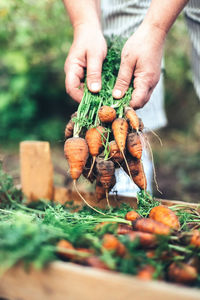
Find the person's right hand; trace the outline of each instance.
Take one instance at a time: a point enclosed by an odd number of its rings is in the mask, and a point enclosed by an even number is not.
[[[75,101],[80,102],[83,96],[83,84],[80,83],[84,76],[84,70],[86,67],[87,75],[87,83],[88,89],[92,92],[99,92],[101,88],[101,78],[102,64],[107,52],[106,42],[104,38],[100,28],[95,28],[90,25],[79,25],[74,31],[74,39],[65,63],[65,67],[64,68],[66,76],[65,81],[66,91]]]

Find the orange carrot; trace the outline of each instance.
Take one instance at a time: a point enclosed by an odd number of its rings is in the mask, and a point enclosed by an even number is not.
[[[112,251],[113,251],[119,255],[120,256],[124,256],[126,252],[126,248],[125,247],[114,235],[110,234],[105,234],[103,238],[102,246],[107,250]]]
[[[113,162],[109,160],[105,160],[101,158],[98,158],[97,161],[97,169],[99,177],[99,180],[103,186],[106,190],[110,190],[109,189],[113,183],[114,173],[115,171],[114,164]]]
[[[128,129],[128,125],[127,121],[123,118],[118,118],[117,120],[116,118],[112,124],[112,129],[115,140],[118,146],[120,151],[123,153],[125,148],[127,135]]]
[[[71,250],[75,250],[75,249],[71,243],[66,240],[60,240],[57,244],[57,253],[64,258],[71,259],[75,258],[74,257],[74,254],[70,253],[67,253],[61,249]]]
[[[75,112],[75,113],[71,115],[71,119],[70,120],[67,124],[65,130],[65,137],[66,139],[71,137],[73,135],[74,123],[73,118],[77,116],[77,112]]]
[[[146,178],[141,160],[139,160],[129,156],[127,156],[127,161],[131,175],[132,178],[134,182],[140,189],[145,190],[146,190],[147,186],[147,183]],[[127,168],[126,164],[123,164],[122,166],[126,173],[129,175],[129,172]]]
[[[190,245],[191,245],[197,248],[200,248],[200,231],[198,230],[194,230],[193,229],[192,234],[190,241]]]
[[[70,174],[73,180],[77,180],[80,176],[82,173],[88,157],[88,147],[86,142],[85,139],[78,137],[74,137],[66,140],[64,147],[64,152],[69,164],[70,170]]]
[[[87,265],[91,266],[92,267],[105,270],[110,270],[110,268],[102,261],[101,261],[99,257],[96,256],[92,256],[86,259]]]
[[[131,221],[133,221],[139,218],[141,218],[141,217],[137,212],[132,210],[132,211],[127,212],[126,216],[125,214],[125,219]]]
[[[142,155],[142,146],[139,135],[138,134],[134,132],[135,133],[129,133],[127,137],[127,148],[130,154],[134,157],[138,159],[141,159]]]
[[[180,224],[178,218],[174,212],[166,206],[162,205],[160,205],[151,209],[149,216],[149,218],[150,218],[157,221],[162,223],[166,225],[175,230],[179,230],[180,228]]]
[[[95,161],[98,154],[99,154],[105,140],[105,137],[106,135],[104,127],[100,126],[96,127],[98,128],[91,128],[87,130],[85,137],[87,144],[88,144],[89,152],[92,155],[93,159],[93,163],[92,163],[90,171],[88,175],[89,177],[94,165]]]
[[[198,274],[196,268],[185,263],[181,262],[174,262],[169,266],[168,271],[168,276],[171,282],[172,281],[177,283],[186,284],[191,284],[195,282],[198,276]]]
[[[109,145],[110,154],[110,158],[116,162],[121,163],[123,161],[123,157],[122,153],[121,153],[119,148],[116,142],[114,140],[110,142]]]
[[[100,121],[104,123],[112,123],[116,118],[116,112],[114,108],[110,106],[105,106],[105,105],[103,106],[99,109],[98,114]]]
[[[133,231],[131,226],[127,224],[119,224],[117,228],[117,234],[120,235],[125,235]]]
[[[116,181],[114,172],[115,172],[114,164],[113,162],[109,160],[105,160],[101,158],[98,158],[97,160],[97,164],[96,169],[97,167],[99,181],[100,181],[106,192],[106,197],[108,205],[109,208],[110,206],[108,197],[108,193],[111,188],[115,185]]]
[[[138,272],[137,277],[143,280],[152,280],[153,278],[153,276],[155,272],[155,267],[154,267],[151,265],[146,265]]]
[[[157,244],[156,236],[154,234],[146,232],[138,231],[133,231],[127,234],[128,238],[129,236],[130,241],[134,241],[135,239],[139,239],[139,242],[142,247],[147,248],[151,248],[156,246]]]
[[[159,222],[152,219],[146,218],[139,218],[141,219],[136,219],[136,220],[132,222],[132,226],[134,230],[139,231],[156,234],[161,235],[169,235],[171,231],[171,228],[168,226],[164,224]]]
[[[139,131],[139,119],[134,109],[130,107],[126,107],[125,110],[125,115],[127,120],[128,120],[131,127],[133,129],[137,131]]]

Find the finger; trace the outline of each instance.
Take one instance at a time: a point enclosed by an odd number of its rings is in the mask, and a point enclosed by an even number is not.
[[[96,54],[94,57],[94,53],[88,53],[87,56],[87,84],[90,91],[96,93],[100,91],[101,87],[101,75],[103,59],[103,56],[99,55],[97,56]]]
[[[84,68],[81,66],[75,63],[68,63],[67,65],[66,63],[65,72],[66,73],[65,84],[67,93],[72,97],[75,101],[80,102],[83,96],[83,90],[81,87],[81,79],[83,79],[84,75]]]
[[[115,99],[119,99],[123,97],[129,86],[131,81],[135,64],[135,61],[130,62],[128,58],[128,56],[127,55],[124,59],[122,56],[122,61],[120,67],[118,75],[113,91],[113,96]]]

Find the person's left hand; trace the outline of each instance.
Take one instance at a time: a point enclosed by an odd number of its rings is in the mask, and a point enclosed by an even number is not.
[[[128,39],[123,48],[121,58],[121,63],[118,75],[113,91],[113,98],[119,99],[123,97],[129,86],[133,75],[134,76],[133,87],[134,85],[134,90],[132,94],[132,98],[130,104],[135,110],[142,107],[147,103],[151,96],[152,92],[159,80],[161,68],[161,62],[165,37],[165,32],[157,27],[153,26],[144,25],[142,24],[132,36]]]

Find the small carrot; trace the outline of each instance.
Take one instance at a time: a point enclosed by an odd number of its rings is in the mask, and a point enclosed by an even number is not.
[[[112,124],[112,129],[114,137],[115,140],[119,149],[123,156],[128,172],[131,179],[131,175],[127,161],[124,153],[125,149],[126,142],[128,131],[128,125],[127,121],[123,118],[116,118]]]
[[[120,235],[125,235],[133,231],[131,226],[126,224],[119,224],[117,228],[117,234]]]
[[[73,180],[77,180],[80,176],[82,173],[88,157],[88,147],[86,142],[85,139],[78,137],[74,137],[66,140],[64,147],[64,152],[70,167],[70,174]]]
[[[169,280],[177,283],[186,284],[191,284],[195,282],[198,276],[198,274],[196,268],[185,263],[181,262],[172,262],[168,269],[168,274]]]
[[[73,118],[77,116],[77,112],[76,112],[73,114],[72,115],[70,120],[67,124],[65,130],[65,138],[67,139],[71,137],[72,137],[73,133],[74,125],[75,124],[73,120]]]
[[[126,107],[125,110],[125,114],[126,118],[129,122],[130,125],[132,129],[136,130],[138,133],[139,129],[139,119],[134,109],[130,107]]]
[[[161,235],[169,235],[171,231],[171,228],[168,226],[164,224],[149,218],[139,218],[141,219],[136,219],[136,220],[132,222],[132,226],[134,230],[139,231],[156,234]]]
[[[99,257],[96,256],[92,256],[86,259],[87,265],[91,266],[92,267],[105,270],[110,270],[110,268],[102,261],[101,261]]]
[[[132,210],[132,211],[127,212],[125,216],[125,219],[131,221],[133,221],[139,218],[141,218],[141,217],[137,212]]]
[[[134,157],[138,159],[141,159],[142,155],[142,144],[140,140],[140,136],[137,133],[133,132],[134,133],[129,133],[127,137],[127,148],[130,154]]]
[[[102,123],[112,123],[116,118],[116,112],[114,108],[113,107],[104,105],[105,106],[103,106],[99,109],[98,114],[99,118]]]
[[[123,118],[116,118],[112,124],[112,129],[115,140],[118,146],[120,151],[123,153],[125,148],[127,135],[128,129],[128,125],[127,121]]]
[[[200,248],[200,231],[198,230],[193,230],[192,233],[192,235],[190,239],[190,245],[191,245],[197,248]]]
[[[57,244],[57,253],[64,258],[71,259],[75,258],[74,257],[74,254],[70,253],[68,253],[62,250],[62,249],[66,250],[64,249],[69,250],[75,250],[75,249],[71,243],[66,240],[60,240]]]
[[[125,247],[114,235],[110,234],[105,234],[103,238],[102,246],[107,250],[112,251],[116,251],[114,252],[120,256],[124,256],[126,252],[126,248]]]
[[[110,158],[116,162],[121,163],[123,160],[123,156],[116,142],[114,140],[109,143]]]
[[[108,193],[110,189],[114,186],[115,182],[115,176],[114,172],[115,172],[114,164],[113,162],[109,160],[105,160],[101,158],[98,158],[97,161],[97,166],[96,166],[99,178],[99,180],[104,188],[106,192],[106,197],[109,208],[110,206],[108,198]]]
[[[153,278],[153,276],[155,272],[155,267],[154,267],[151,265],[146,265],[141,269],[140,269],[137,275],[137,277],[143,280],[152,280]]]
[[[142,161],[129,156],[127,156],[127,161],[131,175],[132,178],[134,182],[140,189],[145,190],[146,190],[147,186],[147,182],[143,167]],[[126,173],[129,175],[129,172],[127,168],[126,164],[123,164],[122,166]]]
[[[171,209],[166,206],[162,205],[160,205],[151,209],[149,216],[149,218],[150,218],[157,221],[162,223],[166,225],[175,230],[179,230],[180,228],[180,223],[177,216],[176,215]]]
[[[91,128],[87,130],[85,137],[87,144],[88,144],[89,152],[92,155],[93,159],[93,160],[90,171],[88,175],[89,176],[92,171],[97,155],[99,154],[105,140],[105,137],[106,135],[104,127],[100,126],[99,126],[95,128]]]
[[[135,239],[139,239],[139,242],[142,247],[147,248],[152,248],[156,246],[157,244],[157,240],[155,235],[151,233],[139,231],[133,231],[127,234],[128,238],[129,236],[130,241],[134,241]]]

